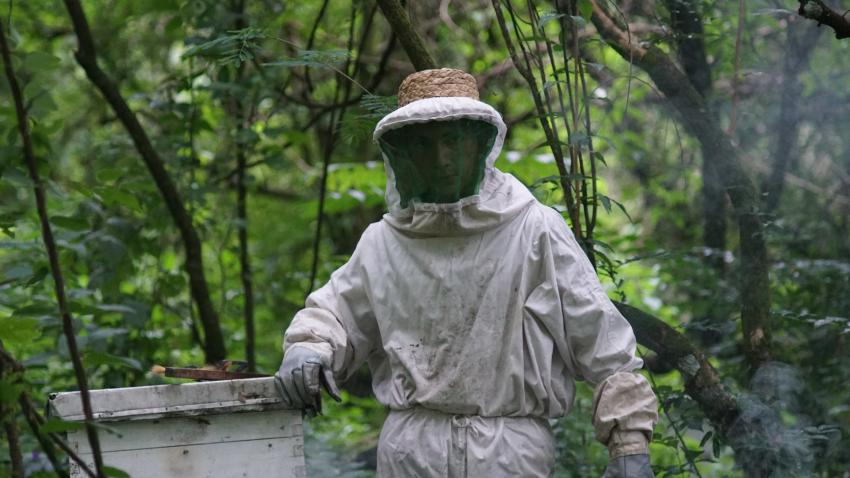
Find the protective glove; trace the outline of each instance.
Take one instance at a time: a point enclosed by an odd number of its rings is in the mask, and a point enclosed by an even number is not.
[[[303,409],[311,417],[321,414],[321,397],[320,390],[322,386],[335,401],[340,402],[339,391],[333,378],[333,374],[329,367],[324,365],[320,354],[306,347],[293,347],[286,351],[281,365],[275,376],[275,385],[283,400],[289,407]]]
[[[635,454],[622,456],[611,459],[602,478],[653,478],[654,476],[651,468],[648,454]]]

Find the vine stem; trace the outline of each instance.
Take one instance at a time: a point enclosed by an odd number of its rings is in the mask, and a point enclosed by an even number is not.
[[[676,424],[670,415],[668,408],[663,401],[659,400],[660,406],[664,415],[669,422],[681,446],[685,453],[686,460],[690,465],[697,477],[702,478],[702,476],[693,460],[687,452],[688,449],[684,441],[684,439]],[[653,374],[651,370],[647,369],[647,372],[653,393],[657,396],[659,396],[657,389],[657,385]],[[637,351],[643,361],[645,355],[639,350]]]

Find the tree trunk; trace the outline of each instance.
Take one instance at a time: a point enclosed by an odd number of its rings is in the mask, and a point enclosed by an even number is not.
[[[711,151],[710,157],[714,158],[724,188],[732,203],[739,230],[740,251],[739,290],[742,322],[744,334],[744,348],[750,370],[754,371],[771,357],[771,347],[770,310],[767,254],[761,218],[759,190],[744,168],[740,155],[707,107],[703,98],[686,76],[663,51],[652,45],[646,46],[631,42],[622,23],[594,1],[592,19],[593,23],[605,41],[627,61],[631,61],[646,72],[678,113],[683,124],[689,133],[698,139],[704,149]]]
[[[427,50],[421,37],[411,24],[408,16],[401,3],[397,0],[377,0],[377,2],[387,20],[390,24],[393,31],[397,36],[415,69],[419,70],[432,69],[437,68],[436,63]]]
[[[762,188],[765,194],[765,209],[769,214],[778,207],[785,183],[785,174],[795,165],[797,140],[798,138],[799,110],[803,88],[799,76],[807,64],[822,29],[797,21],[791,21],[786,29],[786,42],[781,79],[779,116],[775,128],[775,141],[772,155],[773,163],[769,177],[764,182]]]

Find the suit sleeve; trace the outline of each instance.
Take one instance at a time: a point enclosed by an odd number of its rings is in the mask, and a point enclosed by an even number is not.
[[[589,261],[561,216],[552,210],[548,217],[548,247],[552,257],[555,280],[563,318],[563,336],[566,343],[559,347],[569,370],[576,378],[584,380],[594,386],[594,411],[593,420],[596,438],[608,447],[612,458],[646,452],[657,417],[657,400],[646,378],[634,371],[642,367],[643,361],[636,356],[636,341],[632,328],[606,295]]]
[[[284,352],[294,347],[306,347],[320,354],[325,366],[331,367],[336,377],[344,381],[366,360],[376,344],[378,335],[377,327],[368,292],[368,286],[362,266],[364,258],[368,253],[368,228],[348,262],[334,272],[328,282],[322,287],[309,295],[303,309],[298,311],[284,334]]]

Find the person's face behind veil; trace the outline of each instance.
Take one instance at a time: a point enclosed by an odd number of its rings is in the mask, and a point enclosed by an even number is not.
[[[396,180],[396,187],[401,198],[401,208],[407,207],[412,198],[424,203],[454,203],[465,197],[477,194],[484,174],[486,158],[491,150],[497,131],[496,127],[486,122],[468,119],[448,120],[412,124],[388,131],[379,140],[380,147],[387,156]]]

